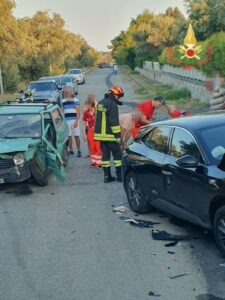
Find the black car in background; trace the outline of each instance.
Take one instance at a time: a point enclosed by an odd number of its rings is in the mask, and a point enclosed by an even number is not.
[[[222,253],[225,255],[225,114],[221,112],[212,114],[200,115],[155,123],[144,128],[134,142],[127,147],[123,154],[123,177],[125,190],[132,210],[138,213],[145,213],[150,212],[152,207],[154,207],[193,223],[213,230],[216,241]]]
[[[60,88],[62,87],[62,84],[61,77],[59,76],[45,76],[47,77],[42,77],[38,80],[41,81],[47,81],[51,80],[55,81],[59,89]]]
[[[58,86],[55,80],[42,80],[40,81],[36,81],[30,82],[27,86],[27,90],[33,91],[33,96],[32,94],[33,100],[33,102],[37,103],[46,102],[52,103],[56,103],[60,105],[62,97],[62,92],[61,90],[62,88]]]

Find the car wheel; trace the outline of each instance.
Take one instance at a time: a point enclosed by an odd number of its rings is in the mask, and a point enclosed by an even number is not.
[[[67,145],[65,145],[65,146],[62,153],[62,158],[64,167],[66,167],[68,164],[68,154]]]
[[[214,230],[214,234],[218,247],[222,253],[225,258],[225,206],[221,206],[216,212],[214,218],[214,224],[213,228]]]
[[[48,171],[47,169],[43,171],[40,167],[37,159],[34,158],[29,164],[30,168],[30,171],[32,176],[37,183],[38,185],[43,186],[47,186],[48,184]]]
[[[134,212],[139,213],[141,214],[150,212],[152,208],[142,191],[142,190],[138,177],[134,172],[129,172],[125,179],[125,188],[127,195],[128,201],[131,208]]]

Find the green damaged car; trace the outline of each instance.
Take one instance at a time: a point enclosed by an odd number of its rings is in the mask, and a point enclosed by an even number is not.
[[[64,181],[65,173],[64,167],[66,166],[68,158],[67,150],[68,130],[67,124],[58,106],[53,104],[22,104],[10,103],[10,104],[0,104],[0,184],[9,183],[22,182],[32,177],[39,185],[44,186],[48,184],[48,175],[51,171],[60,181]]]

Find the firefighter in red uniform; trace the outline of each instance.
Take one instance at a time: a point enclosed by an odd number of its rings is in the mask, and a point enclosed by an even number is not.
[[[136,128],[138,129],[142,126],[144,126],[150,123],[152,122],[150,121],[154,121],[153,117],[155,109],[160,109],[164,104],[165,106],[165,101],[163,97],[164,96],[158,96],[153,99],[155,100],[148,100],[137,105],[137,107],[136,107],[139,112],[141,112],[143,117],[141,121],[136,124]]]
[[[173,105],[170,105],[168,108],[168,112],[172,119],[173,118],[178,118],[188,116],[190,116],[190,112],[189,112],[185,110],[176,109]]]
[[[89,150],[90,150],[91,160],[90,166],[93,167],[101,168],[102,166],[102,154],[100,146],[100,142],[94,140],[94,128],[95,124],[96,106],[97,102],[95,98],[95,95],[89,95],[89,100],[85,102],[86,109],[83,115],[83,124],[84,130],[83,128],[85,142],[88,142]]]
[[[98,103],[97,108],[96,116],[95,129],[94,139],[100,142],[102,153],[102,164],[104,172],[104,182],[107,183],[115,181],[122,182],[121,169],[121,160],[122,154],[120,146],[121,138],[121,130],[120,126],[119,119],[118,105],[121,105],[120,98],[124,96],[123,89],[119,86],[113,86],[105,96],[105,98]],[[114,160],[114,164],[116,168],[117,179],[111,175],[111,166],[110,162],[111,152]]]

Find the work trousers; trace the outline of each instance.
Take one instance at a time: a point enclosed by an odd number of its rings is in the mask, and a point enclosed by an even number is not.
[[[90,152],[91,158],[91,164],[100,167],[102,166],[102,152],[100,146],[100,142],[94,140],[94,128],[89,128],[88,131],[87,137],[89,145]]]
[[[121,164],[122,153],[119,143],[113,142],[108,142],[106,141],[102,142],[101,140],[100,147],[101,145],[102,155],[102,164],[103,168],[109,168],[110,166],[110,164],[111,152],[113,157],[115,167],[118,168],[120,168],[122,163]]]

